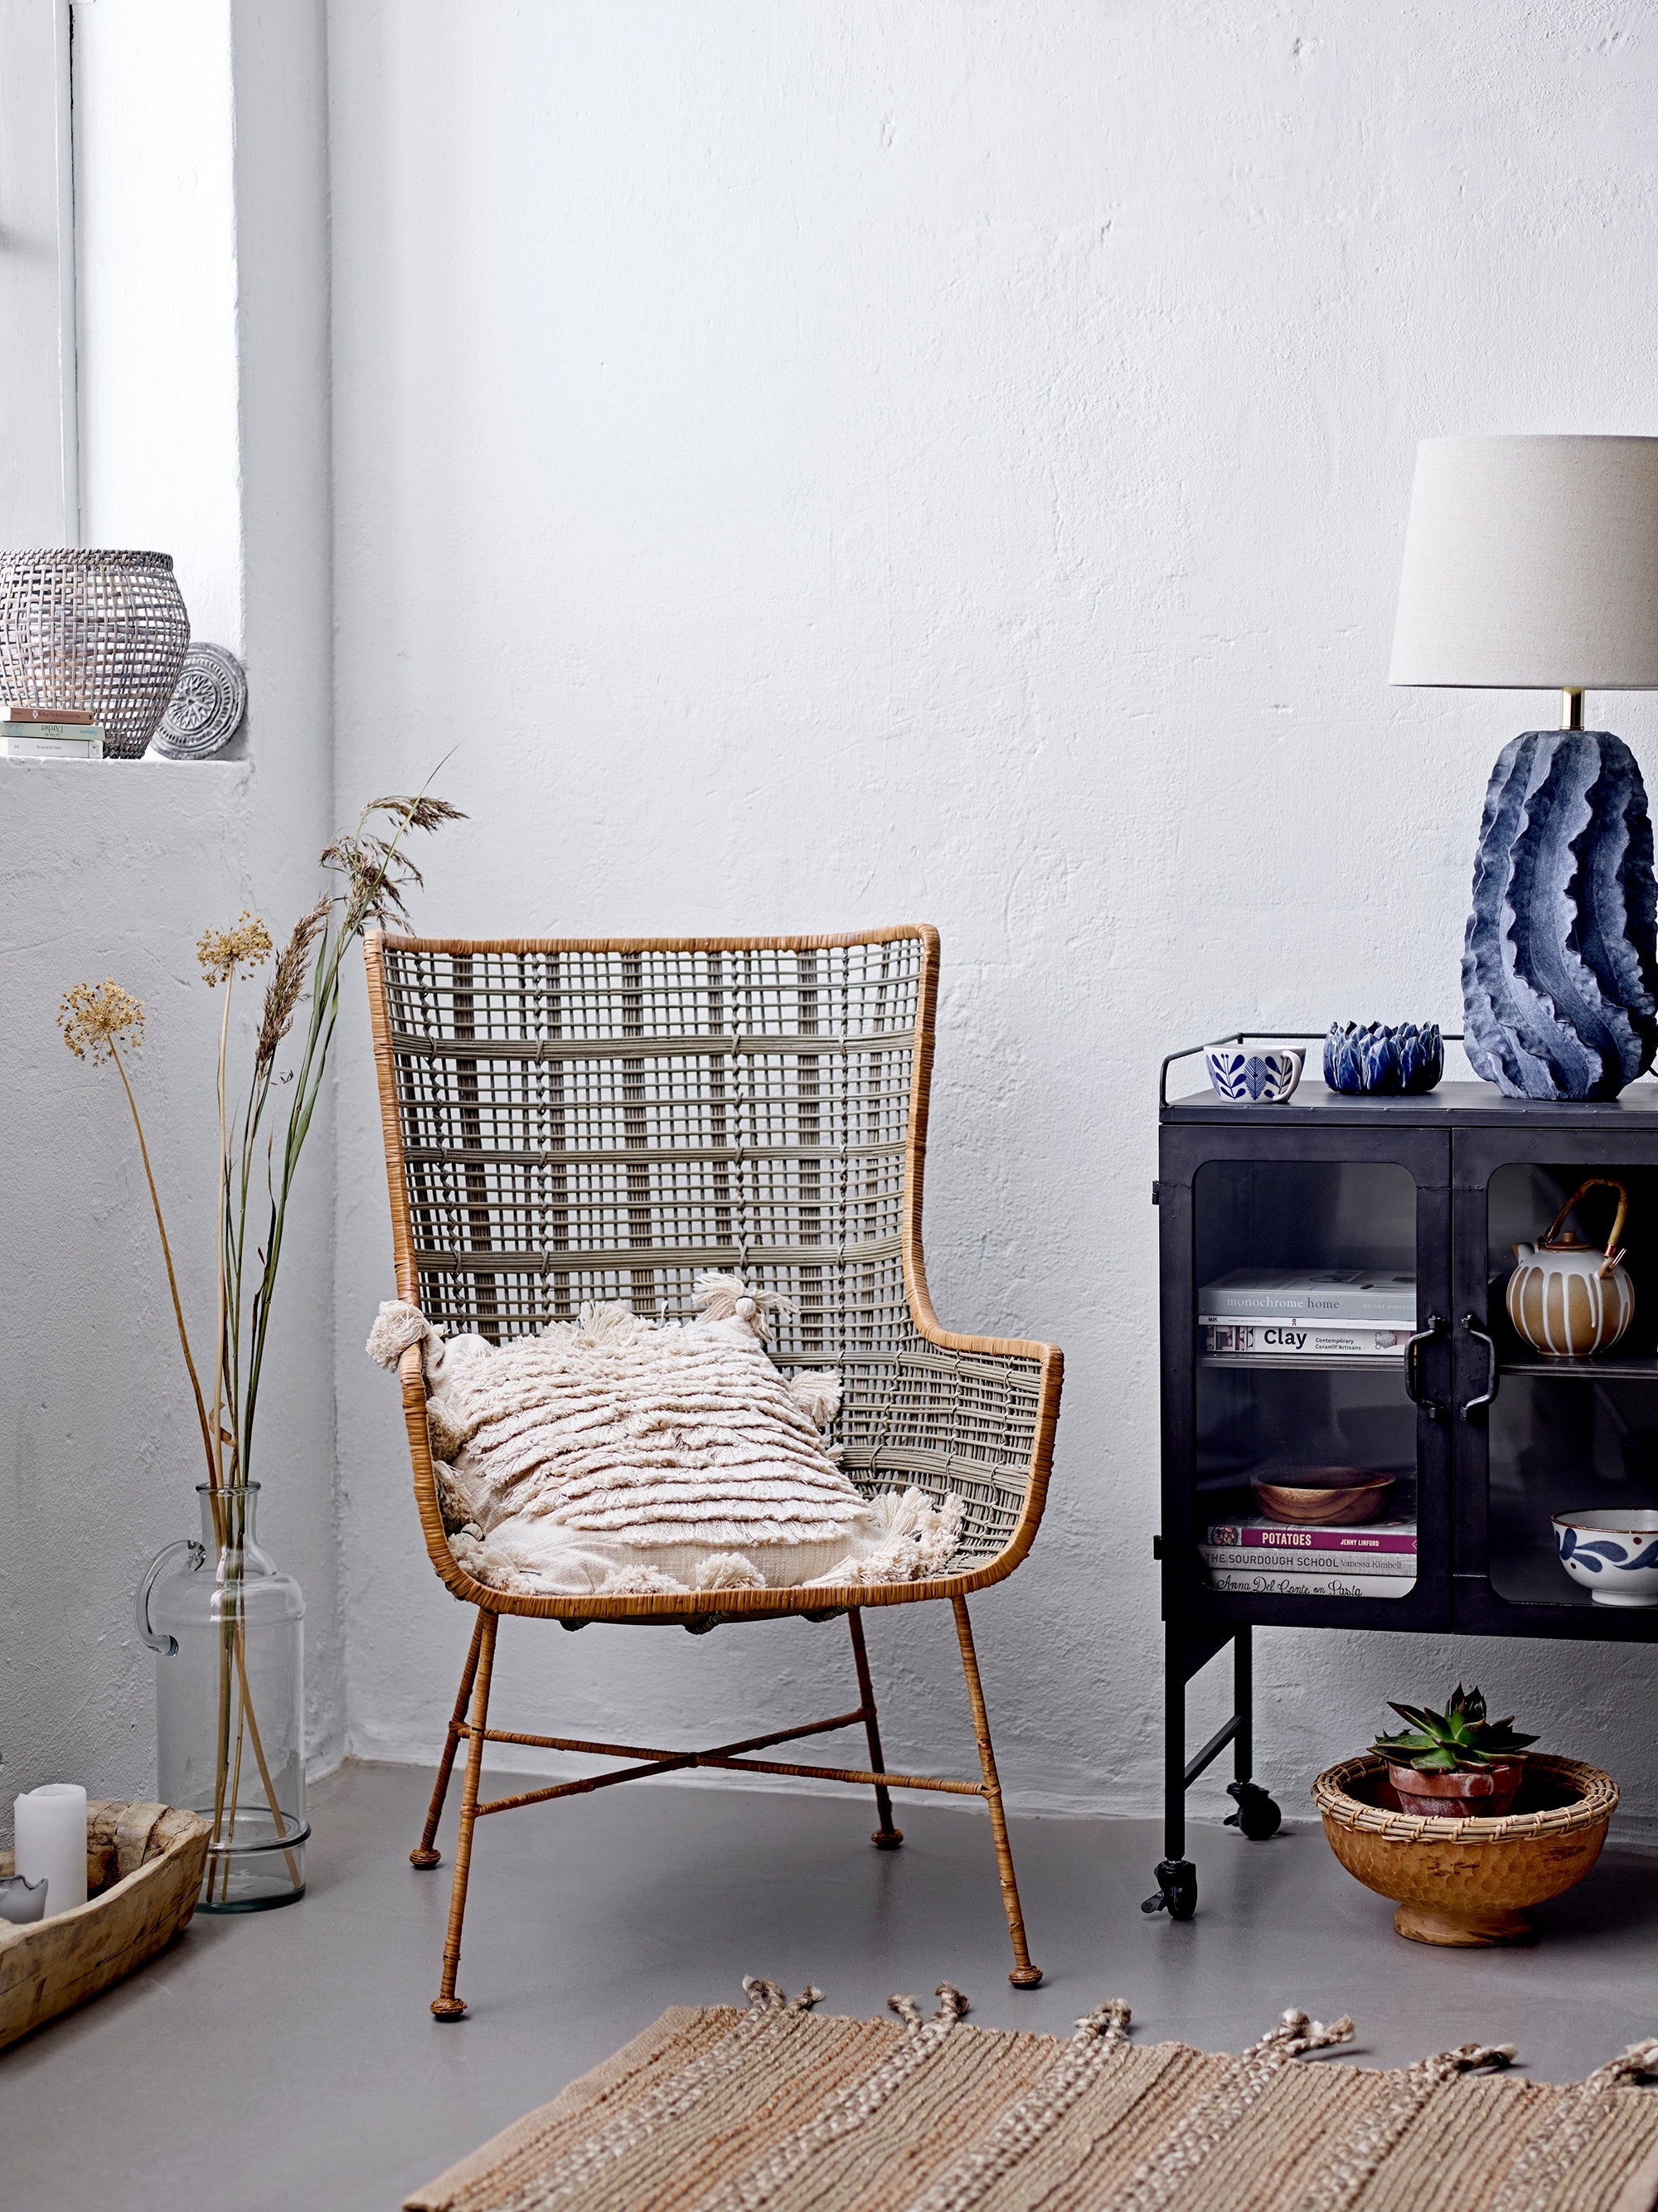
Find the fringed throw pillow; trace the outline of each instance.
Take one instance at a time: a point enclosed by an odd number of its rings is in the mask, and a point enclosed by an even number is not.
[[[562,1595],[672,1593],[908,1581],[938,1572],[957,1545],[963,1508],[957,1498],[937,1504],[920,1489],[863,1498],[817,1433],[837,1413],[841,1385],[833,1372],[784,1379],[763,1349],[775,1300],[751,1293],[739,1277],[707,1275],[697,1285],[700,1318],[685,1323],[652,1323],[618,1304],[584,1307],[579,1318],[496,1348],[475,1334],[443,1340],[414,1306],[384,1304],[366,1348],[389,1367],[410,1344],[419,1344],[427,1384],[428,1426],[450,1547],[460,1565],[483,1583],[507,1591]]]

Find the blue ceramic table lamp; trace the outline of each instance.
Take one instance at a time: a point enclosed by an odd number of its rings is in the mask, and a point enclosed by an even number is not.
[[[1651,1065],[1658,1045],[1658,924],[1647,797],[1636,757],[1618,736],[1583,728],[1584,690],[1658,690],[1658,438],[1610,436],[1503,437],[1429,440],[1418,447],[1390,677],[1393,684],[1559,690],[1559,728],[1519,735],[1500,754],[1486,791],[1462,961],[1466,1052],[1477,1073],[1510,1096],[1555,1100],[1609,1099]]]

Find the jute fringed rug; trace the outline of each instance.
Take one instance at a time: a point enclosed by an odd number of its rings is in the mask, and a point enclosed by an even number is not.
[[[1351,2021],[1324,2026],[1293,2011],[1236,2058],[1175,2044],[1132,2045],[1127,2006],[1106,2003],[1066,2039],[965,2027],[966,1999],[945,1984],[930,2020],[908,1996],[890,1999],[896,2022],[811,2016],[815,1989],[792,2001],[773,1983],[749,1980],[747,2009],[675,2008],[610,2059],[405,2201],[411,2212],[1652,2212],[1658,2203],[1658,2088],[1639,2085],[1658,2069],[1658,2039],[1638,2045],[1574,2086],[1546,2087],[1505,2072],[1512,2049],[1468,2045],[1388,2073],[1310,2057],[1350,2039]]]

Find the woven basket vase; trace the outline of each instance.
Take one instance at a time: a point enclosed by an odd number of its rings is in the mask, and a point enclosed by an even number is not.
[[[189,620],[168,555],[143,551],[58,549],[0,552],[0,694],[7,702],[88,710],[104,727],[106,755],[131,758],[143,755],[179,682],[190,639]]]

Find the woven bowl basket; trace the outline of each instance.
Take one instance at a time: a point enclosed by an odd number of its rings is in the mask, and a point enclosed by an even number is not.
[[[1385,1761],[1373,1752],[1340,1763],[1318,1776],[1311,1791],[1330,1844],[1344,1867],[1362,1883],[1397,1905],[1394,1928],[1411,1940],[1462,1948],[1524,1941],[1533,1934],[1528,1908],[1562,1893],[1584,1877],[1600,1855],[1619,1793],[1611,1776],[1583,1762],[1528,1752],[1519,1808],[1498,1818],[1424,1816],[1393,1811],[1373,1799],[1385,1776]],[[1566,1802],[1534,1810],[1524,1810],[1528,1796],[1558,1796]]]
[[[86,709],[104,726],[106,755],[125,757],[142,756],[178,684],[191,635],[188,616],[167,554],[142,551],[48,549],[0,553],[0,696],[9,702]]]

